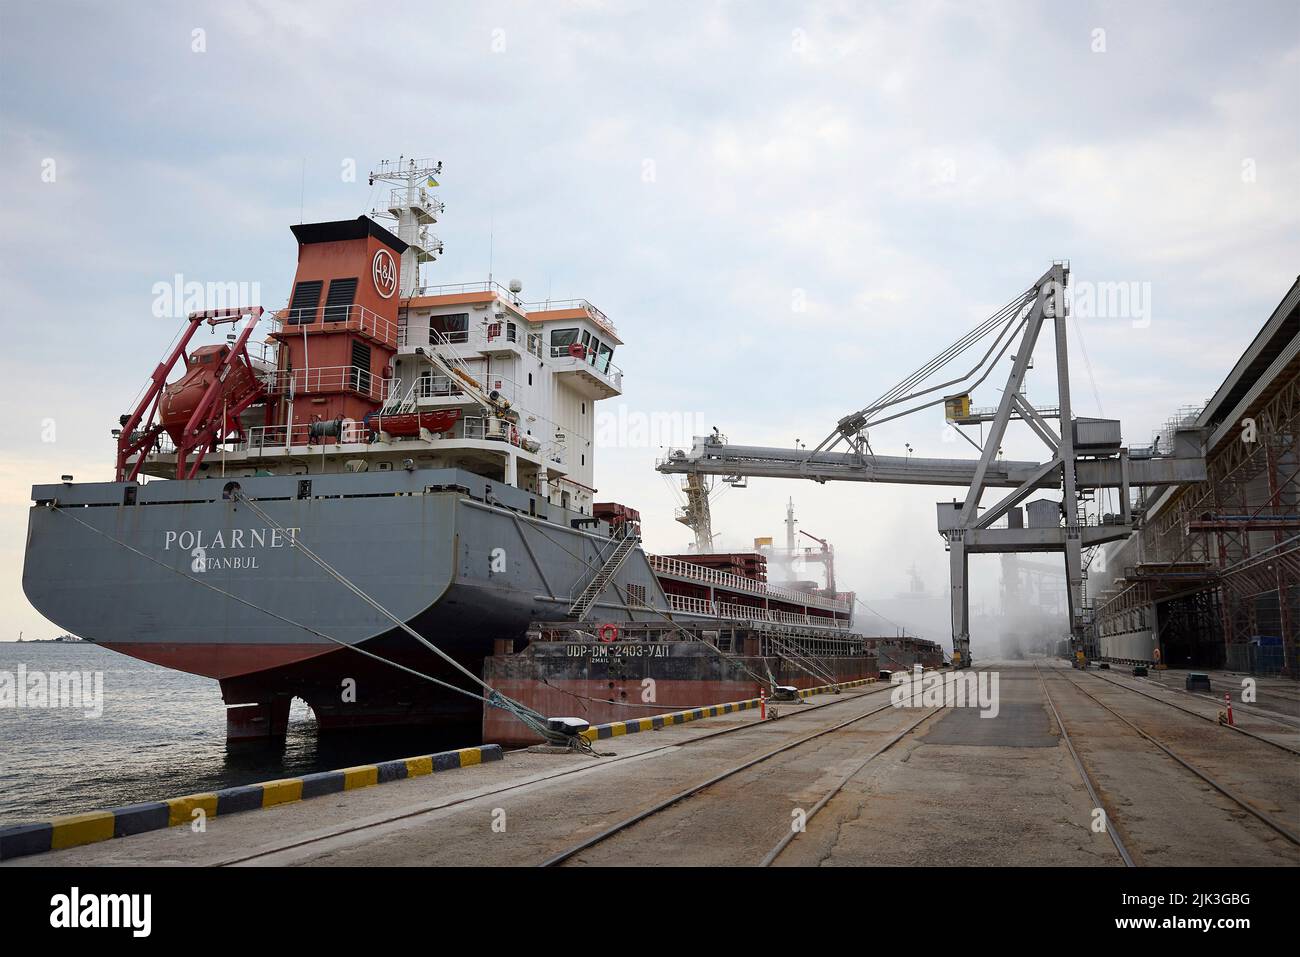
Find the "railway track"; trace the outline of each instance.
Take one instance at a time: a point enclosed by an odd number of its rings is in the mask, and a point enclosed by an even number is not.
[[[1105,806],[1097,790],[1095,781],[1077,753],[1068,730],[1053,700],[1041,669],[1035,665],[1045,698],[1076,768],[1095,807],[1104,809],[1106,816],[1106,829],[1118,854],[1126,867],[1136,866],[1114,823],[1111,809]]]
[[[1085,672],[1091,676],[1113,686],[1126,690],[1175,709],[1218,725],[1217,718],[1209,716],[1166,699],[1107,677],[1090,672]],[[1284,743],[1273,740],[1254,732],[1243,729],[1234,725],[1223,725],[1231,730],[1294,755],[1300,756],[1300,750]],[[1263,712],[1238,705],[1239,709],[1246,713],[1271,721],[1290,732],[1296,732],[1296,727],[1275,717]],[[1166,687],[1165,689],[1179,693],[1180,689]],[[1214,698],[1205,698],[1201,700],[1216,702]]]
[[[892,704],[886,704],[785,744],[696,783],[653,805],[546,859],[540,866],[551,867],[560,865],[578,855],[622,834],[703,792],[748,770],[824,737],[844,730],[868,718],[886,711],[897,712],[901,710]],[[869,763],[887,751],[931,717],[941,712],[944,708],[932,708],[892,736],[859,762],[817,801],[804,815],[805,825],[837,795],[849,781]],[[801,832],[792,828],[759,862],[759,866],[770,866]]]
[[[1213,776],[1095,695],[1066,674],[1053,677],[1071,686],[1148,743],[1236,805],[1294,845],[1300,848],[1300,833],[1258,808],[1247,798],[1222,783]],[[1091,795],[1099,807],[1103,806],[1094,786],[1095,781],[1091,773],[1087,771],[1068,739],[1068,732],[1053,703],[1052,709],[1073,756]],[[1110,809],[1106,809],[1108,831],[1112,826]],[[1250,735],[1268,744],[1278,746],[1276,742]],[[1044,691],[1048,694],[1043,672],[1039,668],[1039,677],[1044,680]],[[1163,700],[1181,712],[1188,710]],[[1197,717],[1206,717],[1193,712],[1188,712]],[[1122,850],[1121,857],[1127,855],[1127,850]],[[1123,845],[1117,841],[1117,850]],[[1137,692],[1145,697],[1152,696]],[[1114,832],[1112,838],[1118,838]]]
[[[354,825],[334,829],[324,833],[316,833],[309,837],[258,850],[254,853],[221,860],[214,866],[230,866],[248,863],[277,854],[306,847],[336,838],[354,834],[473,802],[487,799],[558,779],[596,774],[627,761],[638,760],[652,754],[675,748],[686,748],[724,736],[743,732],[780,733],[782,719],[769,722],[741,724],[685,739],[672,741],[647,750],[620,757],[605,757],[595,762],[555,773],[529,779],[488,791],[450,798],[427,806]],[[884,684],[865,692],[844,692],[834,700],[806,706],[787,712],[787,716],[804,715],[824,709],[836,708],[889,691],[893,685]],[[886,705],[869,713],[873,714],[893,706]]]

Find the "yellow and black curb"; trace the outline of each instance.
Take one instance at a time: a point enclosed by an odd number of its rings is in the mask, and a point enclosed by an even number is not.
[[[141,803],[108,810],[61,816],[45,822],[0,827],[0,861],[190,823],[199,808],[208,816],[223,816],[443,771],[503,760],[502,747],[493,744],[259,783],[154,802]]]
[[[502,747],[493,744],[235,787],[217,791],[99,811],[60,816],[44,822],[0,827],[0,861],[37,854],[190,823],[200,808],[207,816],[225,816],[442,771],[502,760]],[[688,722],[758,708],[762,699],[750,699],[593,726],[581,734],[589,740],[604,739],[683,724]],[[870,678],[799,690],[800,699],[872,683],[878,679]]]
[[[592,726],[581,734],[589,741],[605,739],[682,724],[695,720],[758,708],[761,701],[759,697],[734,702],[663,714],[645,718],[633,719]],[[840,689],[851,688],[877,682],[875,678],[853,680],[834,685],[803,689],[797,692],[800,699]]]

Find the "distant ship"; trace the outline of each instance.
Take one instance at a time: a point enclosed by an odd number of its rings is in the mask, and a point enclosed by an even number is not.
[[[304,699],[322,729],[473,720],[489,741],[538,740],[504,703],[600,721],[748,697],[758,692],[874,677],[878,660],[867,638],[851,630],[851,596],[823,589],[770,586],[743,563],[722,568],[699,556],[652,556],[641,548],[638,512],[595,497],[593,436],[596,403],[622,394],[624,373],[612,361],[623,339],[606,315],[586,300],[524,304],[518,282],[420,286],[418,272],[442,250],[429,230],[443,207],[427,188],[439,165],[413,161],[382,165],[371,178],[392,186],[385,209],[392,229],[372,217],[294,225],[298,263],[288,307],[273,313],[239,304],[192,313],[136,403],[118,420],[115,482],[42,484],[34,487],[22,584],[32,604],[58,625],[117,652],[220,681],[230,740],[274,738],[285,734],[291,698]],[[195,344],[202,326],[233,330],[221,340]],[[942,654],[922,642],[908,653],[932,665]]]

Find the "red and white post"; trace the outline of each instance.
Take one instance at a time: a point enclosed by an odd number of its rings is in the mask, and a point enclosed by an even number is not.
[[[1235,726],[1232,708],[1230,693],[1225,692],[1225,700],[1227,708],[1227,722],[1229,726]]]
[[[760,720],[766,720],[766,699],[765,690],[760,686]]]

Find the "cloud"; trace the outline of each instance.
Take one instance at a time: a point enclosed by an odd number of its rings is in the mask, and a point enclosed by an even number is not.
[[[1070,258],[1078,280],[1150,282],[1154,306],[1150,327],[1082,319],[1071,352],[1076,407],[1091,411],[1093,386],[1137,445],[1177,407],[1207,397],[1293,280],[1300,251],[1300,124],[1292,105],[1300,60],[1294,4],[1256,3],[1247,18],[1231,8],[923,2],[878,7],[845,1],[793,5],[672,3],[464,4],[438,10],[399,2],[382,18],[359,18],[351,3],[236,2],[103,9],[58,2],[9,10],[0,43],[0,120],[0,276],[7,304],[0,374],[14,396],[0,433],[11,529],[19,528],[24,482],[109,460],[107,430],[137,392],[176,328],[149,313],[152,283],[172,279],[258,282],[269,305],[284,301],[294,265],[293,221],[355,217],[382,198],[364,179],[373,162],[402,153],[442,158],[445,256],[427,271],[431,282],[519,276],[531,298],[587,296],[615,319],[628,343],[617,355],[634,409],[697,412],[743,443],[814,441],[1031,283],[1054,258]],[[900,547],[935,589],[947,573],[931,510],[946,491],[767,484],[729,495],[718,511],[724,532],[739,543],[776,526],[792,493],[811,526],[832,531],[846,575],[868,593],[905,589]],[[599,483],[646,514],[654,548],[685,543],[651,450],[617,451],[598,460]],[[922,415],[879,431],[881,450],[947,454],[939,418]],[[1050,360],[1031,375],[1031,399],[1055,402]],[[0,608],[29,615],[13,574],[0,581]],[[56,449],[41,446],[38,424],[50,416],[60,424]],[[58,184],[40,182],[41,159],[58,160]],[[193,30],[204,29],[205,53],[193,52]],[[1093,52],[1095,29],[1105,29],[1106,52]],[[357,182],[341,176],[347,159],[356,160]],[[976,401],[996,398],[994,375]]]

